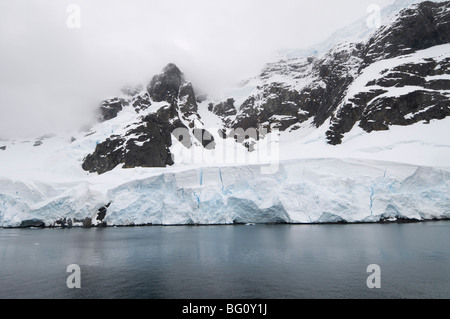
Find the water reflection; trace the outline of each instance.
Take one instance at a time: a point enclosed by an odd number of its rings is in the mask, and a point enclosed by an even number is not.
[[[0,298],[450,298],[450,253],[448,243],[450,236],[450,222],[376,225],[276,225],[185,227],[156,227],[88,229],[0,230]],[[69,290],[66,285],[66,267],[70,264],[79,264],[82,271],[82,289]],[[382,271],[382,289],[371,290],[366,287],[366,267],[370,264],[378,264]]]

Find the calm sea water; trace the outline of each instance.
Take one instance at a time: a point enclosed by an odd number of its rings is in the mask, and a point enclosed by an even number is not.
[[[226,298],[246,299],[263,298],[277,299],[326,298],[450,298],[450,222],[429,222],[431,223],[375,225],[276,225],[185,227],[154,227],[87,229],[0,229],[0,298],[175,298],[179,299]],[[72,263],[80,266],[81,289],[68,289],[66,282],[69,275],[66,267]],[[380,265],[381,289],[368,289],[366,282],[368,277],[367,268],[371,264]]]

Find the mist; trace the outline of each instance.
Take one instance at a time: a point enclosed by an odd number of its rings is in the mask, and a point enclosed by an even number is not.
[[[188,80],[192,81],[196,89],[208,93],[218,91],[251,76],[256,75],[278,50],[285,48],[306,48],[325,39],[338,29],[367,15],[366,8],[373,0],[345,0],[341,1],[325,0],[308,1],[290,0],[136,0],[1,0],[0,8],[0,138],[23,137],[57,131],[73,129],[92,120],[100,100],[119,94],[121,87],[127,84],[147,84],[153,75],[159,73],[168,62],[177,64]],[[73,16],[73,11],[67,11],[72,3],[79,9],[79,25],[75,27],[68,22]],[[382,8],[394,0],[381,0],[376,3]]]

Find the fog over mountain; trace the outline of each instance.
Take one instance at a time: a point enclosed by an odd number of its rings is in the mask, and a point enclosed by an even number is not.
[[[367,7],[374,2],[370,0],[348,0],[336,2],[331,0],[309,1],[285,0],[212,1],[208,0],[116,1],[105,0],[87,1],[23,1],[5,0],[0,3],[0,86],[0,137],[30,136],[51,131],[71,128],[86,122],[102,99],[116,93],[124,83],[146,83],[152,75],[157,73],[169,62],[176,63],[199,90],[214,92],[257,73],[281,48],[307,48],[326,39],[335,31],[359,19],[367,17]],[[68,21],[75,12],[68,10],[70,4],[74,4],[79,8],[80,28],[68,28]],[[393,0],[376,1],[381,8],[393,3]]]

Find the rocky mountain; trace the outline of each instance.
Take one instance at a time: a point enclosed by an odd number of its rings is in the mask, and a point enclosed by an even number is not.
[[[328,143],[335,145],[341,143],[343,136],[357,124],[367,132],[378,130],[386,130],[393,125],[409,125],[418,122],[444,118],[450,114],[449,44],[450,40],[450,1],[437,3],[433,2],[424,2],[402,10],[390,24],[383,26],[373,34],[367,42],[359,43],[342,43],[335,46],[321,57],[297,58],[279,61],[268,65],[259,76],[249,81],[249,85],[255,88],[238,108],[236,116],[216,113],[224,118],[225,125],[230,128],[241,127],[245,129],[251,127],[289,131],[298,129],[301,123],[309,121],[317,128],[323,125],[328,127],[326,134]],[[218,106],[212,106],[213,111]]]
[[[137,122],[125,125],[125,133],[121,135],[113,134],[104,141],[97,144],[94,152],[85,158],[82,167],[87,171],[101,174],[114,168],[119,164],[123,164],[123,168],[142,167],[163,167],[174,164],[169,148],[172,144],[172,136],[177,130],[181,133],[176,137],[189,149],[195,141],[202,143],[207,140],[206,135],[210,137],[205,147],[214,148],[214,142],[210,134],[202,128],[201,120],[197,112],[198,108],[194,91],[191,83],[187,82],[178,67],[173,64],[168,64],[164,69],[162,73],[153,77],[147,88],[126,88],[122,90],[125,96],[109,99],[102,102],[99,111],[99,120],[106,121],[115,118],[125,107],[132,106],[137,114],[143,113],[154,103],[159,103],[158,108],[153,112],[149,112],[137,118]]]
[[[315,55],[321,55],[329,51],[333,47],[338,44],[346,42],[357,43],[367,42],[374,32],[375,25],[373,20],[368,21],[368,17],[366,16],[342,28],[337,30],[326,39],[307,48],[300,49],[296,48],[286,49],[279,50],[278,55],[279,56],[278,60],[283,59],[303,58]],[[395,0],[392,4],[385,6],[387,7],[380,8],[379,15],[380,23],[383,25],[387,25],[391,23],[399,12],[404,9],[418,3],[423,2],[423,0]],[[367,8],[368,13],[372,18],[377,6],[373,5]],[[433,2],[443,2],[446,0],[433,0]]]
[[[450,56],[447,44],[450,42],[450,2],[437,3],[425,2],[399,12],[399,17],[391,25],[383,27],[374,34],[362,50],[363,59],[358,71],[359,76],[358,83],[348,90],[332,119],[332,123],[327,133],[330,143],[339,144],[343,135],[347,132],[359,121],[359,125],[367,132],[378,130],[388,130],[390,125],[409,125],[421,121],[429,121],[433,119],[443,119],[450,114],[450,104],[449,100],[450,86],[450,79],[448,75],[450,71]],[[440,49],[426,51],[422,54],[416,52],[441,45]],[[355,94],[355,88],[361,91]],[[364,84],[364,89],[358,86]]]
[[[174,137],[189,149],[193,144],[202,146],[209,151],[215,148],[214,136],[226,139],[233,138],[252,152],[257,141],[273,130],[288,132],[304,129],[305,125],[315,128],[324,127],[326,142],[332,145],[342,144],[343,136],[357,126],[368,132],[387,130],[394,125],[406,126],[419,122],[446,118],[450,113],[450,2],[433,2],[427,1],[405,8],[379,29],[365,42],[354,43],[344,42],[336,45],[323,55],[288,59],[268,64],[259,75],[249,80],[239,89],[221,101],[206,100],[208,111],[221,119],[220,133],[207,131],[199,113],[198,100],[193,86],[175,64],[168,64],[161,74],[154,76],[147,86],[125,87],[120,96],[103,101],[99,109],[99,121],[110,121],[126,108],[133,109],[138,116],[133,123],[125,123],[120,134],[112,134],[97,144],[95,150],[85,157],[82,166],[84,170],[101,174],[121,165],[125,168],[140,167],[163,167],[174,164],[174,156],[170,151]],[[256,136],[248,136],[248,128],[256,131]]]

